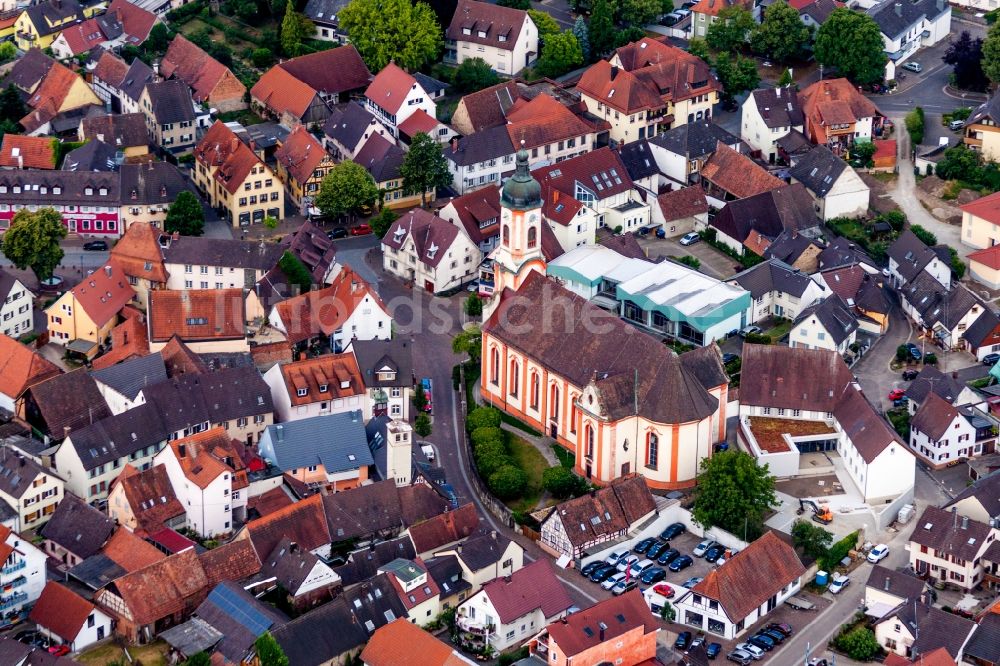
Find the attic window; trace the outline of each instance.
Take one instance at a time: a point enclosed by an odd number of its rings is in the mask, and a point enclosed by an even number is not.
[[[427,258],[433,259],[440,247],[432,242],[430,246],[427,251]]]
[[[61,194],[61,186],[54,186],[53,189],[53,194]]]
[[[353,461],[351,462],[356,461],[356,456],[353,454],[348,454],[348,460]]]
[[[478,37],[482,38],[486,38],[487,37],[487,33],[484,31],[478,31]]]
[[[359,609],[363,606],[362,605],[361,600],[356,598],[355,600],[354,598],[354,606]]]
[[[593,525],[597,525],[601,523],[601,520],[599,516],[593,516],[590,520],[590,521]]]
[[[207,318],[201,317],[190,317],[185,319],[188,326],[201,325],[207,325],[208,322]]]
[[[932,523],[929,522],[924,525],[924,529],[927,530],[931,530],[933,527],[933,523]]]
[[[345,389],[349,388],[350,386],[350,380],[344,380],[340,382],[340,388]]]
[[[592,637],[594,636],[594,632],[589,626],[583,628],[583,632],[588,636],[586,637]]]
[[[975,544],[976,540],[975,538],[970,538],[967,543],[968,543],[970,546]]]
[[[328,384],[320,384],[319,386],[319,390],[322,394],[328,391]]]
[[[306,396],[308,392],[308,388],[298,388],[296,393],[298,397],[302,397]]]
[[[471,35],[471,29],[469,28],[463,28],[463,35]]]
[[[499,35],[498,37],[498,41],[501,42],[506,42],[507,40],[506,35]]]

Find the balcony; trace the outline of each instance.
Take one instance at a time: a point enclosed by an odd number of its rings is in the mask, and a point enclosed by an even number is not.
[[[25,568],[26,566],[26,560],[21,559],[14,564],[4,567],[0,572],[4,575],[7,575]]]
[[[27,593],[23,592],[18,592],[14,594],[6,597],[0,597],[0,611],[6,610],[24,602],[27,601],[28,597]]]

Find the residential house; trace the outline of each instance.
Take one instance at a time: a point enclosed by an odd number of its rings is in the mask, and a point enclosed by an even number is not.
[[[402,618],[398,619],[380,628],[373,633],[369,642],[358,657],[365,666],[393,666],[400,663],[418,661],[425,666],[458,666],[476,664],[472,660],[466,657],[448,644]]]
[[[1000,651],[997,646],[1000,639],[1000,615],[990,612],[982,617],[976,627],[972,636],[965,644],[963,650],[963,658],[968,662],[987,666],[1000,662]],[[943,647],[934,652],[945,651]]]
[[[18,16],[14,26],[15,45],[23,52],[33,48],[44,49],[50,47],[61,31],[78,22],[82,22],[88,17],[82,5],[76,0],[51,0],[28,7]],[[95,12],[91,8],[91,15]]]
[[[303,10],[303,14],[313,22],[315,26],[314,39],[339,43],[347,42],[347,36],[339,27],[336,14],[348,4],[343,0],[309,0]]]
[[[799,93],[799,100],[804,116],[804,133],[812,143],[825,145],[839,155],[852,146],[855,141],[871,141],[881,134],[885,117],[872,102],[862,95],[854,85],[845,78],[820,80]]]
[[[353,160],[372,135],[377,134],[390,141],[392,136],[389,130],[370,113],[361,103],[347,103],[333,109],[323,126],[323,145],[337,160]]]
[[[900,571],[877,564],[872,569],[866,584],[864,600],[867,615],[877,620],[882,618],[903,604],[921,601],[926,589],[926,582],[909,571]]]
[[[112,52],[99,48],[90,54],[86,70],[90,75],[92,89],[104,105],[111,104],[111,112],[121,112],[121,88],[130,65]]]
[[[461,579],[469,584],[468,592],[473,593],[490,581],[510,575],[524,567],[524,549],[516,542],[492,530],[481,528],[478,533],[474,534],[458,544],[436,550],[435,559],[446,557],[455,557],[461,573]],[[461,601],[468,596],[463,594]]]
[[[459,543],[464,541],[475,533],[480,523],[478,513],[474,504],[467,503],[454,510],[434,517],[421,523],[411,526],[408,530],[409,539],[413,542],[415,552],[422,557],[426,557],[439,551],[446,552],[450,550],[448,546],[455,546]]]
[[[804,119],[798,96],[790,86],[753,90],[742,105],[741,127],[740,138],[770,163],[775,163],[779,156],[776,142],[794,130],[804,131]]]
[[[148,37],[158,18],[155,14],[127,0],[113,0],[107,9],[107,13],[114,16],[122,25],[126,43],[136,45],[143,43]]]
[[[440,591],[435,581],[428,574],[426,566],[420,558],[409,560],[399,558],[380,567],[378,573],[386,575],[407,612],[407,617],[412,623],[422,627],[434,622],[440,611]]]
[[[62,373],[61,369],[36,351],[6,335],[0,335],[0,408],[12,414],[17,412],[16,403],[30,386]]]
[[[409,421],[411,403],[416,377],[413,364],[412,348],[405,338],[398,336],[390,340],[373,339],[369,340],[356,339],[351,341],[347,348],[355,357],[363,385],[369,392],[372,416],[376,417],[386,415],[393,419]]]
[[[436,189],[431,189],[424,193],[407,193],[404,189],[400,170],[405,156],[405,151],[393,143],[390,139],[379,134],[372,134],[352,160],[366,168],[380,190],[385,192],[383,205],[391,209],[408,208],[421,205],[422,201],[433,201],[436,197]]]
[[[962,214],[962,225],[961,238],[963,243],[975,248],[988,249],[1000,243],[1000,193],[995,193],[977,199],[961,206]],[[1000,160],[1000,149],[996,156]],[[985,274],[992,278],[992,274]]]
[[[176,233],[172,235],[160,235],[159,240],[164,268],[168,275],[166,286],[167,290],[243,289],[262,280],[266,275],[277,267],[284,250],[279,244],[225,239],[181,236]]]
[[[336,246],[325,231],[312,222],[307,220],[298,229],[281,240],[281,245],[303,263],[310,272],[313,284],[318,285],[330,284],[342,267],[336,262]]]
[[[912,450],[933,468],[939,469],[964,459],[968,459],[993,452],[997,439],[993,432],[995,422],[974,407],[957,407],[935,393],[929,393],[911,420],[909,444]]]
[[[453,185],[459,194],[465,194],[487,187],[493,188],[499,184],[502,179],[513,171],[515,149],[509,133],[505,126],[498,125],[458,138],[453,138],[445,149],[444,154],[453,175]]]
[[[929,47],[946,38],[951,32],[951,6],[942,0],[918,0],[905,3],[883,0],[867,10],[867,13],[880,28],[887,60],[884,77],[887,81],[897,79],[897,69],[921,47]]]
[[[165,78],[179,78],[192,89],[194,100],[200,103],[204,103],[222,113],[244,109],[248,107],[244,99],[247,89],[232,72],[181,34],[176,34],[165,54],[160,65],[160,70]]]
[[[781,317],[795,321],[804,310],[831,294],[829,290],[814,281],[807,275],[775,259],[771,259],[738,274],[729,280],[750,292],[753,302],[746,320],[747,325],[761,322],[770,317]]]
[[[329,566],[314,554],[302,548],[289,538],[285,536],[262,563],[261,575],[271,578],[285,593],[290,606],[300,612],[329,601],[337,592],[340,585],[340,578]]]
[[[335,354],[327,354],[311,358],[305,358],[289,363],[275,365],[262,375],[270,388],[278,418],[282,422],[294,421],[334,413],[362,411],[366,422],[372,417],[372,410],[365,386],[354,354],[346,352]]]
[[[135,532],[153,534],[165,528],[176,529],[184,527],[187,521],[186,510],[177,497],[164,464],[156,464],[142,471],[137,470],[131,463],[126,463],[120,474],[113,482],[109,493],[107,506],[108,514],[118,524]]]
[[[836,8],[844,5],[838,0],[813,0],[809,1],[796,3],[800,15],[800,19],[804,24],[817,30],[829,17]]]
[[[0,562],[4,562],[0,574],[0,585],[3,591],[0,597],[0,610],[5,620],[22,617],[26,610],[39,599],[46,584],[46,570],[47,556],[43,551],[4,525],[0,525]]]
[[[312,203],[318,194],[323,178],[335,165],[333,159],[324,149],[321,143],[300,125],[293,130],[282,144],[275,154],[277,166],[277,176],[287,187],[293,203],[307,213],[307,205]]]
[[[34,327],[32,306],[35,294],[30,290],[17,278],[5,271],[0,270],[0,331],[4,336],[15,339],[30,333]],[[5,407],[2,398],[0,398],[0,407]],[[0,388],[0,394],[6,393]]]
[[[459,232],[459,227],[421,208],[415,208],[395,221],[382,240],[384,257],[383,266],[385,270],[431,293],[441,293],[459,287],[475,278],[482,260],[482,253],[469,237]]]
[[[658,82],[651,76],[643,76],[620,68],[605,60],[600,60],[584,72],[577,85],[582,100],[590,112],[610,124],[610,137],[613,146],[653,137],[660,132],[660,127],[672,125],[673,117],[666,114],[668,103],[661,98]],[[670,56],[685,58],[690,56],[681,50],[668,47]]]
[[[194,151],[196,161],[193,179],[200,192],[207,196],[210,206],[224,209],[232,226],[246,226],[250,224],[263,222],[266,216],[280,220],[284,218],[284,189],[268,166],[221,121],[216,121],[199,142]]]
[[[966,344],[963,338],[965,332],[987,308],[985,304],[961,283],[954,288],[943,292],[940,284],[928,272],[921,272],[916,279],[906,285],[901,291],[902,309],[927,337],[946,349],[961,348]]]
[[[75,23],[64,28],[52,42],[50,48],[54,56],[60,60],[66,61],[78,56],[82,56],[99,47],[113,48],[120,47],[125,40],[125,36],[122,25],[112,13],[107,12],[99,16]]]
[[[106,53],[98,63],[93,75],[95,92],[100,96],[107,95],[103,99],[106,105],[110,101],[112,110],[119,109],[125,114],[142,113],[140,99],[147,84],[155,82],[159,79],[150,66],[136,57],[122,72],[121,65],[116,63],[105,69],[104,64]]]
[[[680,592],[674,602],[680,623],[727,639],[734,639],[799,591],[805,569],[791,545],[771,531],[766,534],[726,561],[726,566],[713,569],[693,588]]]
[[[818,236],[818,223],[809,194],[802,185],[794,184],[765,191],[755,195],[727,202],[707,225],[716,231],[716,239],[738,253],[765,256],[772,243],[785,233],[807,233]]]
[[[144,310],[148,310],[149,293],[153,290],[165,287],[168,279],[168,274],[164,264],[163,255],[159,242],[159,230],[150,223],[144,222],[134,222],[127,227],[124,234],[111,250],[111,258],[116,265],[120,266],[134,292],[136,301]],[[140,171],[134,172],[136,176],[143,174],[144,167],[140,165]],[[138,203],[138,187],[136,187],[137,197]]]
[[[78,137],[80,141],[95,139],[111,146],[117,151],[121,151],[126,158],[143,156],[149,153],[149,138],[146,125],[146,116],[142,113],[128,113],[124,114],[112,114],[85,118],[81,121],[78,133]],[[114,57],[106,54],[101,58],[108,57]]]
[[[1000,114],[1000,95],[993,95],[992,97],[975,109],[965,122],[963,143],[972,150],[981,152],[984,158],[991,161],[1000,160]],[[964,229],[965,221],[963,216],[963,242],[967,242]]]
[[[508,76],[517,75],[524,67],[529,67],[537,60],[540,47],[538,29],[526,11],[475,0],[462,0],[457,7],[445,35],[446,41],[444,60],[458,65],[470,58],[481,58],[497,73]]]
[[[152,141],[161,148],[173,154],[185,154],[192,150],[198,142],[199,131],[207,127],[209,122],[209,114],[195,105],[190,88],[181,80],[167,80],[147,83],[140,97],[140,108],[145,116],[148,132]]]
[[[119,164],[120,154],[111,146],[99,140],[92,140],[79,147],[66,153],[63,159],[63,170],[72,171],[117,171]]]
[[[322,340],[330,350],[336,352],[342,351],[352,339],[365,340],[388,340],[391,336],[391,318],[387,308],[372,287],[350,268],[345,266],[338,273],[329,286],[287,299],[277,304],[270,313],[269,322],[274,329],[284,334],[291,345],[295,346],[314,339]]]
[[[457,606],[456,621],[461,639],[474,645],[488,646],[499,652],[524,643],[550,623],[564,617],[573,603],[548,560],[542,558],[505,577],[499,577],[485,584],[482,589]]]
[[[916,411],[931,392],[954,405],[970,405],[979,401],[976,392],[952,375],[943,373],[934,367],[925,365],[917,376],[907,388],[908,406],[911,416],[915,415]]]
[[[395,136],[399,136],[399,126],[419,109],[432,118],[436,117],[436,104],[432,98],[414,77],[390,61],[371,81],[365,92],[366,109]]]
[[[160,229],[164,225],[169,207],[181,192],[190,192],[194,195],[194,189],[188,180],[178,167],[168,162],[157,162],[151,161],[145,164],[124,164],[120,166],[121,218],[121,226],[126,232],[135,223],[148,223]]]
[[[992,246],[970,253],[968,256],[970,277],[975,281],[991,289],[1000,289],[1000,246]]]
[[[241,289],[175,291],[167,289],[159,289],[149,293],[148,321],[148,336],[151,352],[159,351],[175,337],[182,341],[196,353],[221,352],[243,352],[250,351],[247,336],[247,294]]]
[[[41,465],[34,459],[5,446],[0,451],[0,499],[13,507],[17,516],[16,524],[19,532],[36,529],[50,519],[64,495],[64,481],[51,470]]]
[[[665,106],[661,123],[665,129],[710,118],[715,104],[719,101],[721,86],[707,65],[699,59],[679,48],[669,44],[663,38],[655,39],[646,37],[640,40],[618,48],[610,60],[610,64],[630,73],[658,93]],[[594,109],[587,103],[588,109],[594,114]]]
[[[15,404],[18,419],[30,426],[46,441],[59,441],[66,437],[67,433],[109,416],[111,413],[94,381],[83,368],[74,371],[56,375],[29,385]]]
[[[948,653],[942,656],[952,659],[954,663],[963,663],[963,650],[976,628],[973,620],[934,607],[924,602],[904,604],[878,622],[874,628],[877,641],[890,655],[897,655],[916,660],[911,663],[947,663],[931,656],[941,647]]]
[[[975,356],[977,361],[981,362],[988,354],[1000,351],[1000,317],[987,308],[979,316],[965,331],[962,336],[967,350]]]
[[[910,230],[906,228],[888,248],[889,270],[895,286],[900,287],[917,279],[921,273],[927,273],[946,291],[951,290],[951,273],[950,262],[946,259],[947,251],[939,253],[926,245]]]
[[[789,346],[811,349],[826,349],[835,351],[842,355],[850,354],[850,348],[857,340],[858,319],[844,300],[837,294],[833,293],[817,303],[803,310],[796,319],[789,333]]]
[[[45,636],[55,645],[63,644],[68,646],[72,652],[79,652],[111,635],[112,625],[112,618],[88,601],[58,582],[48,581],[30,612],[29,619],[36,624],[41,634]]]
[[[749,3],[738,0],[701,0],[691,8],[691,14],[693,33],[694,37],[704,38],[707,34],[711,24],[718,20],[720,12],[730,7],[740,7],[752,11],[752,7]]]
[[[842,299],[854,312],[858,320],[859,329],[878,335],[884,334],[888,328],[890,304],[881,280],[869,273],[857,263],[813,273],[813,279],[823,284]]]
[[[361,486],[368,480],[369,468],[374,462],[368,443],[360,410],[312,417],[271,426],[264,432],[258,445],[260,455],[284,473],[299,481],[312,487],[324,487],[333,493]]]
[[[1000,474],[990,473],[975,480],[972,484],[965,488],[944,506],[944,509],[955,510],[960,515],[982,523],[988,523],[997,513],[996,508],[1000,502]]]
[[[597,133],[595,127],[547,93],[541,93],[529,101],[508,110],[506,128],[512,144],[530,152],[530,163],[533,168],[548,165],[589,152],[595,146]]]
[[[518,100],[528,101],[522,92],[522,87],[516,80],[509,80],[461,97],[452,117],[452,125],[462,136],[469,136],[490,128],[504,126],[507,122],[507,113]]]
[[[54,141],[51,137],[39,137],[8,134],[4,135],[0,151],[0,168],[17,169],[57,169]]]
[[[591,494],[565,501],[557,505],[541,523],[539,546],[556,557],[568,557],[577,561],[588,551],[597,545],[622,538],[656,512],[656,503],[642,477],[633,476],[617,480]]]
[[[50,337],[53,341],[90,358],[96,355],[99,346],[105,343],[117,321],[118,314],[135,296],[122,269],[111,262],[92,273],[77,285],[65,293],[46,309]]]
[[[146,325],[143,317],[132,312],[127,312],[130,316],[112,330],[112,349],[94,360],[91,364],[95,370],[101,370],[125,361],[142,357],[149,354],[148,338],[146,332]]]
[[[500,187],[492,186],[487,188],[476,190],[453,199],[437,213],[443,219],[458,227],[471,241],[477,245],[484,256],[489,254],[499,241],[500,235]]]
[[[369,421],[365,428],[369,446],[374,460],[374,476],[382,480],[394,480],[397,486],[406,486],[414,482],[413,429],[408,422],[382,414]],[[453,492],[449,487],[445,488],[445,476],[439,473],[435,478],[430,475],[422,475],[426,481],[440,487],[440,493],[450,501],[457,503]]]
[[[761,380],[741,386],[739,442],[761,465],[768,464],[773,474],[779,477],[793,477],[799,474],[800,453],[835,450],[840,456],[847,477],[868,504],[873,505],[911,496],[915,474],[915,460],[895,431],[871,405],[853,380],[853,376],[838,353],[826,350],[744,344],[742,371]]]
[[[285,536],[310,552],[326,557],[330,552],[331,538],[324,508],[324,499],[320,494],[315,494],[277,510],[262,517],[248,521],[233,541],[250,541],[255,551],[270,554]],[[336,495],[346,495],[349,493],[340,493]]]
[[[25,102],[30,112],[19,122],[28,134],[36,136],[56,133],[51,122],[62,114],[77,113],[81,115],[100,104],[100,100],[80,75],[59,63],[53,63],[41,76],[34,88],[26,91],[28,95]],[[78,117],[70,126],[75,127],[80,122]]]
[[[823,145],[818,145],[799,159],[789,172],[793,182],[802,183],[814,199],[816,212],[821,219],[825,221],[841,217],[857,217],[866,213],[869,207],[870,189],[847,163]]]
[[[567,666],[573,663],[587,663],[620,662],[622,666],[637,666],[656,658],[659,627],[641,593],[636,589],[617,597],[603,600],[584,610],[569,615],[565,620],[551,623],[529,642],[529,652],[536,658],[554,666]]]
[[[234,522],[245,522],[249,482],[243,460],[224,429],[216,427],[171,442],[154,457],[154,466],[163,465],[176,495],[187,514],[187,525],[202,537],[209,538],[234,532]]]
[[[706,227],[709,220],[709,206],[703,190],[698,187],[690,186],[659,194],[656,198],[656,204],[651,207],[651,222],[658,230],[662,229],[667,237],[674,238]]]
[[[727,201],[749,197],[786,186],[784,182],[775,177],[748,157],[720,143],[715,151],[701,167],[700,172],[702,185],[710,202],[720,209]]]
[[[115,530],[115,524],[113,520],[75,495],[67,493],[57,507],[55,511],[39,532],[44,539],[40,547],[49,557],[67,567],[72,567],[98,553]]]

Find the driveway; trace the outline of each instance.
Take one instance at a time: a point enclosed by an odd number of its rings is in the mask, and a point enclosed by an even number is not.
[[[858,362],[853,369],[868,399],[882,411],[892,406],[886,398],[890,390],[904,386],[909,383],[902,382],[900,373],[889,368],[890,363],[895,357],[897,347],[911,339],[913,334],[910,323],[895,301],[890,314],[890,327],[882,337]]]
[[[737,261],[704,242],[700,242],[687,246],[681,246],[678,241],[681,237],[660,239],[650,235],[643,237],[638,237],[639,242],[651,260],[661,256],[675,257],[694,256],[701,261],[700,272],[720,280],[725,280],[736,274]]]

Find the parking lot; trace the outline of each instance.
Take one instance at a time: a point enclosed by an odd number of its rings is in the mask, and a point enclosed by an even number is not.
[[[659,239],[652,234],[638,238],[640,244],[650,259],[655,259],[659,256],[678,257],[689,255],[696,257],[701,261],[700,271],[705,274],[718,279],[725,280],[736,274],[738,262],[704,242],[697,242],[688,246],[683,246],[679,244],[680,237]]]

